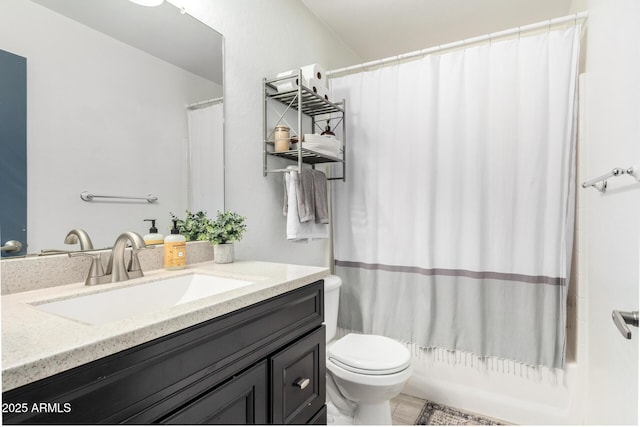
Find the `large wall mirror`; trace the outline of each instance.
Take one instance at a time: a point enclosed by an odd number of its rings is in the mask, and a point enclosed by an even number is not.
[[[88,232],[95,249],[110,247],[123,231],[149,232],[149,224],[144,219],[156,219],[159,232],[168,235],[172,213],[184,218],[185,210],[214,212],[224,209],[223,134],[223,36],[167,1],[157,7],[146,7],[126,0],[3,0],[0,4],[0,50],[7,55],[25,59],[26,66],[26,167],[26,207],[26,219],[16,219],[26,230],[26,253],[80,250],[79,244],[65,244],[66,234],[74,228]],[[0,221],[0,238],[3,245],[10,239],[6,216],[17,216],[11,210],[3,209]],[[112,197],[82,200],[81,193]],[[13,202],[2,192],[1,205],[8,206]],[[152,202],[146,201],[149,194],[157,199]],[[11,167],[19,168],[19,162],[11,162]]]

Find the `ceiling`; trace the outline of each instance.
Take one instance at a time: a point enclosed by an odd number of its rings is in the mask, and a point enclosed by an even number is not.
[[[87,26],[175,65],[221,85],[223,81],[222,51],[223,41],[222,36],[213,29],[187,14],[181,13],[177,7],[167,2],[158,7],[145,7],[123,0],[32,0],[37,3]]]
[[[570,14],[571,0],[301,0],[305,6],[325,24],[333,30],[364,62],[383,58],[516,27]]]

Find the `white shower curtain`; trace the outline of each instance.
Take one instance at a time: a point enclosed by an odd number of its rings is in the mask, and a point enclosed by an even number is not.
[[[223,103],[219,102],[208,106],[188,110],[189,150],[189,209],[194,212],[204,211],[213,217],[218,210],[224,211],[224,171],[223,166],[224,162],[223,135]]]
[[[331,79],[333,97],[348,100],[348,175],[346,184],[334,186],[335,272],[343,278],[339,325],[346,329],[386,335],[425,348],[436,348],[516,361],[528,365],[560,368],[564,365],[565,311],[572,241],[577,68],[580,28],[576,27],[490,43]]]

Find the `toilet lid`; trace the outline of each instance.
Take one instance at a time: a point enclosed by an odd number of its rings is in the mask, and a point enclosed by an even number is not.
[[[386,337],[374,335],[348,334],[334,343],[327,351],[329,360],[342,368],[352,372],[370,375],[380,375],[397,373],[405,369],[410,365],[411,357],[408,349],[396,341]]]

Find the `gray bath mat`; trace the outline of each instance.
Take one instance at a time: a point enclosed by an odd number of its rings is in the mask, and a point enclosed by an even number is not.
[[[446,406],[427,401],[414,425],[506,425],[501,422],[473,414],[468,413]]]

